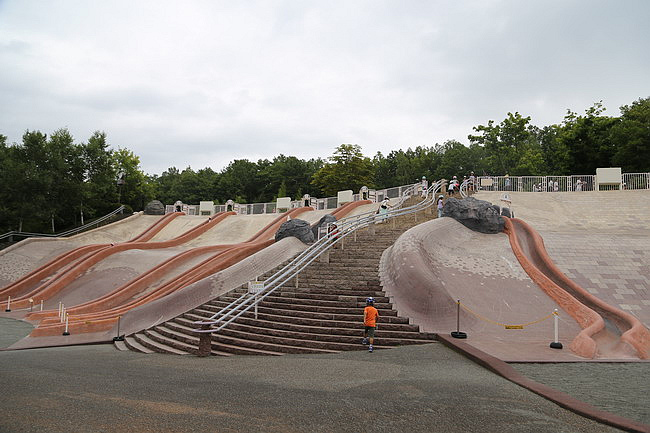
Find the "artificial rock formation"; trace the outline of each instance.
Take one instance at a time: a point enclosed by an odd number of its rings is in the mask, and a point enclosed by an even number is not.
[[[275,238],[276,242],[284,238],[292,236],[297,238],[306,244],[310,244],[314,242],[314,235],[308,222],[300,219],[293,219],[283,223],[276,233]]]
[[[336,217],[330,214],[327,214],[322,217],[318,222],[318,223],[313,226],[312,231],[314,238],[314,239],[318,239],[318,231],[321,226],[327,226],[327,224],[332,223],[337,221]]]
[[[158,200],[153,200],[146,205],[144,210],[144,214],[149,215],[164,215],[165,213],[165,207],[163,203]]]
[[[476,199],[472,197],[468,197],[461,200],[454,198],[449,198],[444,205],[442,216],[454,218],[469,229],[483,233],[490,234],[503,232],[504,222],[500,215],[500,207],[485,201]]]

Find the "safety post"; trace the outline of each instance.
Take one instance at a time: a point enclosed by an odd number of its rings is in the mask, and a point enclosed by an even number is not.
[[[29,300],[30,306],[30,312],[34,311],[33,310],[33,305],[34,301],[31,297]]]
[[[467,337],[467,333],[459,331],[460,310],[460,300],[457,300],[457,330],[451,332],[451,336],[454,338],[462,339],[466,339]]]
[[[257,321],[258,317],[258,311],[257,294],[256,292],[254,299],[254,310],[255,318]],[[296,283],[297,281],[297,276],[296,278]],[[297,288],[297,285],[296,286]]]
[[[61,323],[64,322],[64,319],[66,315],[66,309],[64,305],[65,304],[62,304],[60,320]]]
[[[11,312],[10,304],[11,302],[11,296],[8,296],[7,305],[6,310],[5,308],[5,312]]]
[[[59,317],[61,318],[62,306],[63,305],[61,301],[59,301],[58,312]]]
[[[113,339],[113,341],[124,341],[124,336],[122,335],[120,335],[120,328],[121,316],[118,316],[117,329],[117,334]]]
[[[559,342],[559,332],[558,327],[559,317],[558,310],[554,308],[553,316],[554,314],[554,341],[550,343],[550,348],[558,349],[562,349],[563,347],[562,343]]]
[[[40,306],[40,311],[43,311],[43,305],[44,301],[42,300],[41,299]]]
[[[65,336],[71,335],[70,334],[68,328],[68,324],[69,314],[65,313],[65,329],[62,335]]]

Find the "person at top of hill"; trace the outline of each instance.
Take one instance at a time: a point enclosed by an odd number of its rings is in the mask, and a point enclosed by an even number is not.
[[[442,217],[443,203],[444,196],[443,195],[439,195],[437,203],[438,218]]]
[[[377,326],[377,322],[379,318],[378,310],[374,306],[374,298],[369,296],[366,300],[366,306],[364,309],[364,337],[362,342],[364,345],[369,344],[369,352],[373,353],[374,334]]]

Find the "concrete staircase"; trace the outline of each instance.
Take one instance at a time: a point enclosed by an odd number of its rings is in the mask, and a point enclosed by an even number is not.
[[[382,253],[404,230],[433,217],[431,210],[413,215],[407,215],[390,222],[375,225],[375,235],[368,229],[358,231],[356,238],[349,236],[335,249],[330,250],[328,261],[315,261],[294,280],[286,284],[259,304],[257,319],[253,311],[248,312],[224,329],[212,335],[211,347],[213,355],[229,356],[234,354],[255,355],[279,355],[287,353],[325,353],[366,349],[361,343],[363,328],[363,310],[367,296],[373,296],[380,316],[375,338],[375,350],[402,345],[430,343],[434,342],[434,335],[421,333],[417,326],[409,324],[408,318],[398,316],[380,286],[378,274],[379,261]],[[197,353],[199,337],[194,331],[196,320],[205,320],[245,292],[247,288],[241,287],[162,324],[127,337],[121,347],[146,353],[155,352],[186,355]],[[275,270],[259,279],[270,276]]]

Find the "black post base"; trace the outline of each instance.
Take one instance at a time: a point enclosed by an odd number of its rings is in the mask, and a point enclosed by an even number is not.
[[[11,312],[11,309],[5,309],[5,312]]]
[[[126,336],[123,335],[119,336],[113,337],[113,341],[124,341],[125,337]]]
[[[67,331],[66,331],[62,333],[63,336],[67,336],[71,334]]]
[[[558,342],[551,342],[550,344],[550,348],[558,349],[562,349],[563,347],[562,343]]]
[[[465,339],[467,338],[467,333],[460,331],[452,331],[451,334],[452,338]]]

